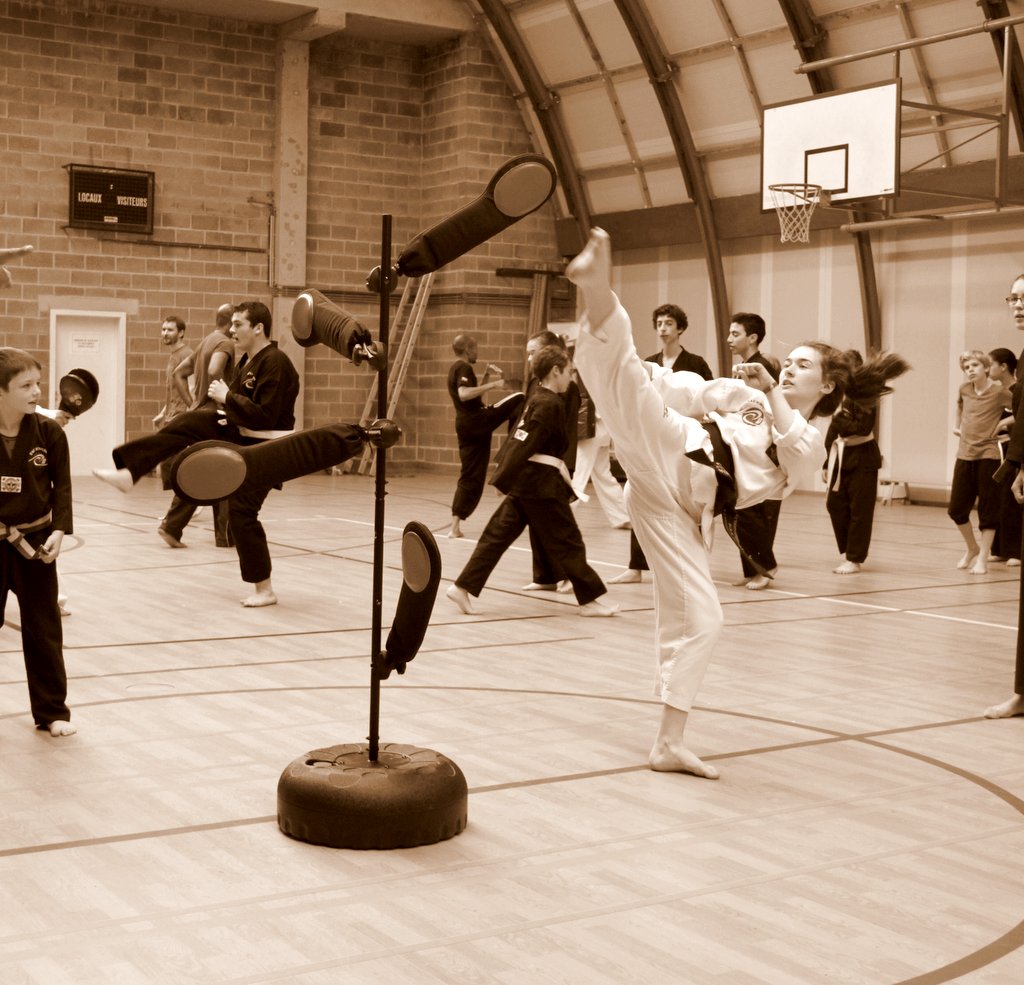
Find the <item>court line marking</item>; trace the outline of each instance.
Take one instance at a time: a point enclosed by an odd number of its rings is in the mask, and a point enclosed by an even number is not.
[[[984,721],[981,717],[859,733],[851,733],[759,715],[697,706],[702,711],[767,722],[824,734],[818,738],[704,757],[710,761],[848,741],[858,742],[919,761],[965,780],[994,795],[1024,817],[1024,800],[982,776],[926,754],[877,740],[879,735],[895,735]],[[907,855],[909,849],[901,847],[857,856],[838,862],[832,860],[680,893],[667,893],[640,901],[635,900],[503,927],[500,934],[520,933],[708,895],[851,865]],[[317,962],[279,972],[233,979],[234,985],[250,985],[293,978],[298,973],[303,974],[405,954],[415,953],[493,937],[497,930],[490,928],[481,931]],[[1000,936],[950,963],[898,982],[893,985],[940,985],[986,966],[1024,946],[1024,919]],[[276,816],[264,816],[64,842],[0,850],[0,858],[133,841],[275,822]],[[652,705],[661,704],[657,699],[529,689],[414,685],[412,689],[539,694]],[[232,690],[139,696],[91,702],[78,707],[225,693],[234,694],[323,690],[367,690],[366,686],[328,686]],[[645,764],[472,788],[472,794],[649,770]],[[913,851],[965,843],[959,836],[916,846]],[[1019,823],[977,834],[977,840],[1019,831]],[[324,892],[323,886],[310,891]],[[132,921],[145,918],[133,915]]]

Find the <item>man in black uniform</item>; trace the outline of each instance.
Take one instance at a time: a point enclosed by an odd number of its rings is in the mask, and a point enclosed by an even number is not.
[[[94,475],[126,492],[161,461],[202,440],[219,440],[246,445],[262,439],[244,432],[292,430],[295,423],[294,407],[299,391],[299,376],[287,356],[270,339],[272,315],[261,301],[245,301],[235,307],[230,328],[241,357],[230,386],[220,379],[211,381],[208,394],[214,401],[213,408],[186,412],[158,432],[114,448],[113,456],[117,469],[94,469]],[[277,603],[271,583],[271,562],[266,537],[258,516],[271,486],[242,489],[229,500],[229,523],[238,553],[242,579],[256,586],[253,593],[240,601],[245,607],[262,607]]]
[[[448,537],[462,538],[461,524],[475,509],[479,503],[486,481],[487,468],[490,458],[491,436],[496,427],[516,416],[526,399],[522,391],[511,394],[491,406],[485,406],[481,398],[483,393],[504,386],[501,370],[497,366],[488,365],[479,384],[474,369],[477,358],[477,342],[472,337],[460,334],[453,340],[452,347],[458,359],[448,370],[447,389],[454,405],[461,470],[452,504],[452,522]]]

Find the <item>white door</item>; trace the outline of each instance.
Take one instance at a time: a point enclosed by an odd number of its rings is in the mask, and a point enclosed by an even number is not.
[[[111,450],[125,440],[125,409],[126,315],[122,312],[50,309],[50,360],[49,403],[55,408],[59,402],[58,380],[73,369],[86,369],[96,377],[99,385],[99,395],[95,406],[67,425],[72,475],[87,475],[96,467],[112,468]]]

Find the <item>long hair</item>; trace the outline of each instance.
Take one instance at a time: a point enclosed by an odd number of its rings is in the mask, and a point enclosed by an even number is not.
[[[833,414],[845,399],[857,405],[859,409],[866,410],[875,406],[882,395],[893,392],[889,382],[909,370],[911,366],[898,355],[893,353],[879,353],[865,360],[857,350],[842,351],[824,342],[810,341],[802,344],[818,352],[821,364],[823,381],[833,383],[833,390],[821,398],[812,410],[812,416],[827,416]]]
[[[909,364],[898,355],[890,353],[880,353],[865,361],[857,350],[849,350],[844,354],[850,369],[850,374],[845,386],[844,396],[833,419],[838,423],[843,419],[853,426],[862,425],[872,428],[880,397],[892,392],[890,382],[910,369]]]

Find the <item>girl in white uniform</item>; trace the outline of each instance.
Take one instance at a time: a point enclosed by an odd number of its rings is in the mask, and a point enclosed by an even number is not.
[[[601,229],[594,229],[585,248],[570,264],[565,275],[580,288],[586,312],[576,349],[576,365],[615,442],[617,455],[627,475],[626,502],[635,533],[649,561],[654,581],[658,674],[656,691],[663,703],[661,723],[648,761],[653,769],[717,778],[719,773],[685,746],[683,740],[688,714],[722,628],[723,616],[709,568],[708,547],[717,482],[713,468],[694,462],[689,453],[714,455],[709,435],[698,419],[706,416],[717,423],[733,453],[739,505],[748,505],[773,495],[782,497],[821,466],[825,450],[821,432],[808,422],[815,413],[831,413],[841,397],[848,369],[840,351],[818,342],[797,347],[786,360],[779,385],[761,364],[741,364],[734,368],[744,379],[704,381],[693,373],[667,373],[638,359],[629,320],[610,287],[611,255],[609,236]]]

